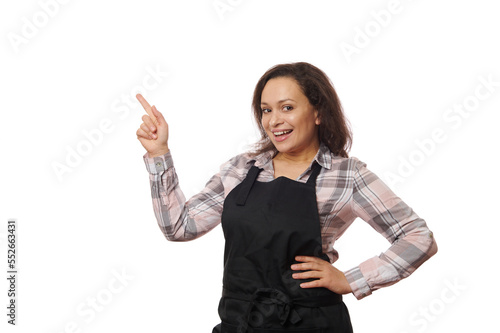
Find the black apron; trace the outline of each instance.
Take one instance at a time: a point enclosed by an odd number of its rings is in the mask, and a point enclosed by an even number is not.
[[[298,280],[292,278],[291,265],[298,262],[293,259],[298,255],[315,256],[330,261],[322,251],[320,224],[317,206],[315,184],[321,166],[315,162],[307,183],[298,182],[285,177],[279,177],[269,182],[256,181],[260,168],[252,166],[243,182],[234,188],[225,199],[221,221],[225,238],[223,290],[218,310],[222,322],[213,329],[213,333],[241,333],[245,332],[264,333],[278,332],[343,333],[353,332],[347,308],[342,300],[342,296],[324,288],[301,288],[299,284],[312,279]]]

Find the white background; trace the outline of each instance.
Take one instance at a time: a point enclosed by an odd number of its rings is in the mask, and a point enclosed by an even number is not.
[[[250,109],[253,88],[259,77],[270,67],[281,62],[307,61],[324,70],[333,82],[355,133],[351,155],[367,163],[368,168],[386,181],[389,174],[401,177],[390,187],[428,223],[438,242],[439,252],[407,279],[359,301],[351,295],[344,296],[356,332],[387,332],[394,333],[491,331],[497,321],[495,299],[499,297],[495,253],[498,236],[498,157],[500,88],[498,32],[500,23],[494,1],[419,1],[401,0],[394,10],[390,1],[252,1],[220,0],[230,8],[217,12],[213,0],[169,1],[39,1],[5,2],[1,3],[0,123],[1,165],[0,181],[1,263],[6,276],[6,223],[10,217],[18,220],[18,265],[17,326],[7,325],[7,279],[0,282],[1,330],[11,332],[209,332],[218,322],[217,306],[221,292],[223,238],[220,226],[196,241],[184,243],[167,242],[158,228],[152,209],[148,176],[142,157],[145,152],[135,136],[144,110],[132,99],[150,69],[169,73],[143,94],[164,113],[170,127],[170,146],[182,186],[187,198],[197,192],[222,163],[243,150],[258,137]],[[385,250],[390,244],[359,218],[336,245],[341,257],[335,266],[344,271]],[[79,149],[87,154],[68,167],[69,151]],[[448,109],[469,103],[462,116]],[[441,131],[441,142],[429,143],[435,130]],[[347,56],[341,48],[348,44],[358,52]],[[108,122],[107,133],[96,134],[102,121]],[[495,82],[489,89],[481,83],[481,78]],[[67,165],[62,174],[55,171],[54,165]],[[95,133],[92,145],[83,132]],[[125,97],[134,101],[128,107],[120,98]],[[394,11],[389,17],[381,14],[390,7]],[[116,280],[116,276],[125,273],[125,280]]]

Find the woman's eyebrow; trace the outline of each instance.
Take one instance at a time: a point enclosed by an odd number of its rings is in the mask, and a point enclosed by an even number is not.
[[[287,101],[291,101],[296,102],[295,100],[288,98],[280,100],[277,103],[279,104]],[[269,105],[265,102],[261,102],[261,105]]]

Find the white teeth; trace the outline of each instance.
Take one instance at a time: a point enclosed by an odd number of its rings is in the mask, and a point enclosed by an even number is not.
[[[274,132],[274,135],[277,136],[289,133],[293,130],[288,130],[286,131]]]

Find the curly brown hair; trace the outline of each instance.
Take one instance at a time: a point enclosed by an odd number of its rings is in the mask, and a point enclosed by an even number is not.
[[[320,122],[318,134],[320,141],[327,145],[331,152],[342,157],[347,157],[352,144],[352,134],[348,120],[345,116],[339,99],[331,81],[325,73],[317,67],[305,62],[295,62],[297,63],[282,64],[276,65],[269,69],[260,79],[255,87],[252,104],[253,113],[261,134],[261,139],[257,142],[254,154],[258,154],[272,150],[276,154],[277,150],[267,135],[261,123],[262,118],[261,97],[263,89],[269,80],[280,77],[288,77],[295,80],[310,103],[318,112]]]

